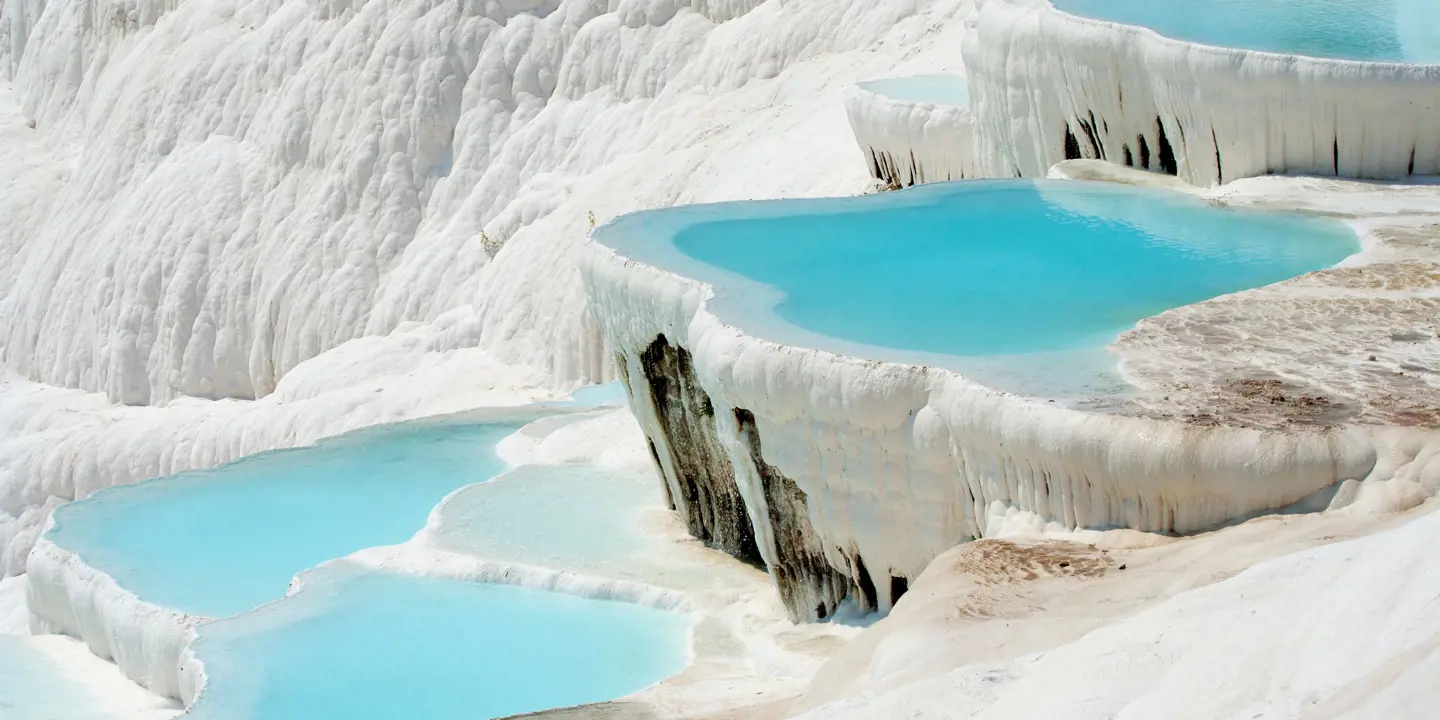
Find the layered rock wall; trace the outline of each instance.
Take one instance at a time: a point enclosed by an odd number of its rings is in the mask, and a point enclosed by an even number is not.
[[[862,85],[850,89],[846,97],[846,110],[850,125],[873,177],[892,188],[903,188],[927,182],[968,179],[979,176],[974,157],[971,111],[963,105],[915,102],[892,98],[866,88]]]
[[[1440,66],[1334,60],[1214,47],[1165,38],[1147,29],[1072,16],[1055,10],[1046,0],[985,0],[972,18],[962,47],[970,85],[978,170],[984,177],[1042,177],[1051,165],[1067,159],[1090,158],[1176,175],[1195,185],[1210,186],[1257,175],[1295,173],[1385,179],[1440,172]]]

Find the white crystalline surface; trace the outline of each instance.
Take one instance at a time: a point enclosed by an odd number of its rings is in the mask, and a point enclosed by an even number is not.
[[[931,74],[866,81],[856,84],[860,89],[902,102],[964,106],[969,104],[968,86],[963,78],[955,75],[941,74]]]
[[[1440,514],[1431,512],[1402,527],[1367,537],[1299,552],[1259,564],[1228,580],[1192,590],[1060,646],[1005,661],[977,662],[877,697],[859,697],[815,710],[804,718],[944,718],[948,720],[1034,718],[1359,718],[1425,717],[1438,699],[1434,679],[1440,670],[1440,572],[1424,551],[1440,539]]]
[[[598,214],[738,192],[723,176],[697,187],[676,176],[637,182],[635,167],[690,175],[719,162],[742,168],[745,155],[717,153],[737,140],[705,130],[746,122],[783,144],[776,111],[747,112],[790,96],[811,104],[828,77],[881,63],[865,55],[806,64],[807,57],[914,39],[917,29],[951,14],[956,7],[888,3],[791,5],[747,1],[596,4],[587,0],[487,3],[443,2],[331,4],[244,2],[107,4],[99,10],[72,3],[5,5],[9,42],[0,52],[15,92],[8,102],[37,128],[15,144],[64,168],[46,208],[20,207],[29,221],[8,228],[0,290],[5,364],[36,380],[97,391],[127,403],[163,402],[179,395],[244,398],[265,395],[297,364],[356,336],[387,333],[408,320],[428,321],[455,307],[472,305],[487,345],[514,340],[514,358],[540,365],[567,379],[598,376],[600,370],[575,339],[584,335],[568,268],[538,261],[584,232],[588,210]],[[820,191],[817,166],[798,184],[783,174],[774,185],[747,180],[747,192]],[[500,244],[549,245],[492,259]],[[835,118],[815,129],[807,147],[840,129]],[[604,182],[624,177],[627,190],[605,192]],[[770,153],[753,145],[745,150],[756,161]],[[850,184],[841,172],[832,189]]]

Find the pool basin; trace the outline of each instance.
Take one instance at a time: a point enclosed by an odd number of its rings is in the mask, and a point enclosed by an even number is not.
[[[688,660],[689,615],[617,601],[598,600],[519,587],[375,571],[341,561],[306,574],[298,594],[248,613],[202,625],[190,650],[205,672],[203,690],[187,715],[198,720],[349,718],[355,720],[412,717],[436,720],[489,718],[614,699],[640,689],[680,670]]]
[[[1333,265],[1358,250],[1357,238],[1347,226],[1327,219],[1221,208],[1180,193],[1114,184],[1071,181],[974,181],[932,184],[899,192],[848,198],[713,204],[639,213],[622,218],[594,233],[596,241],[626,257],[711,285],[714,294],[707,306],[719,319],[765,340],[863,358],[948,368],[999,389],[1049,397],[1123,393],[1128,390],[1105,346],[1138,321],[1169,309],[1268,284]]]

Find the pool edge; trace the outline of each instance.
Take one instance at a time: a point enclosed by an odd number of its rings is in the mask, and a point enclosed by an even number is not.
[[[846,594],[885,611],[933,557],[951,546],[986,535],[995,508],[1020,510],[1064,527],[1122,527],[1165,533],[1193,533],[1254,512],[1284,507],[1326,487],[1345,488],[1334,506],[1353,501],[1357,482],[1420,473],[1412,462],[1437,440],[1433,431],[1361,426],[1282,430],[1207,426],[1179,421],[1070,410],[985,388],[944,369],[865,360],[760,340],[708,313],[709,285],[633,260],[592,239],[582,251],[581,276],[647,438],[661,483],[697,538],[726,545],[704,518],[715,517],[752,531],[762,557],[795,619],[817,619]],[[661,390],[645,355],[661,340],[689,357],[688,373],[664,377]],[[803,500],[797,511],[772,506],[774,475],[794,482]],[[739,497],[742,513],[722,507],[687,507],[687,486],[706,487],[703,498]],[[786,590],[787,568],[811,566],[817,547],[827,567]],[[688,412],[655,395],[678,388],[697,396]],[[775,520],[800,528],[787,542],[777,542]],[[750,435],[763,439],[763,461],[752,450]],[[735,419],[748,412],[749,428]]]

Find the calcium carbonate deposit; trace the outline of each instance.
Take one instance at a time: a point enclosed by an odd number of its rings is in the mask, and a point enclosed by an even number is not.
[[[1063,0],[3,0],[0,20],[0,718],[491,716],[686,718],[1422,717],[1440,702],[1440,575],[1431,569],[1440,476],[1440,183],[1440,4],[1430,0],[1181,3]],[[864,211],[993,186],[1027,188],[1055,213],[1051,230],[1008,200],[904,217]],[[650,256],[646,223],[677,216],[700,221]],[[1135,255],[1114,250],[1124,237],[1152,242]]]

